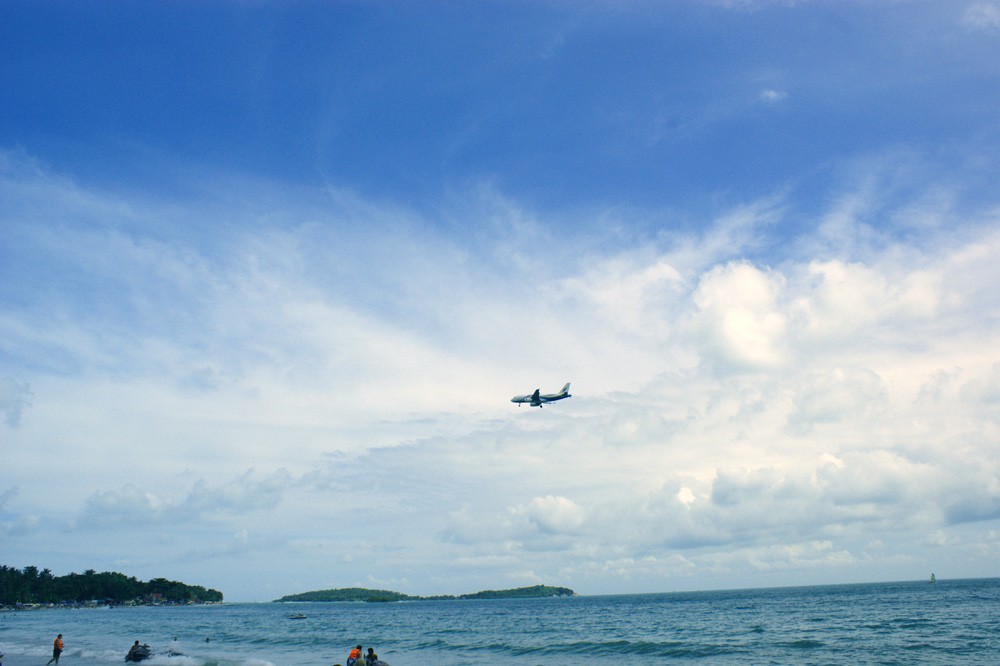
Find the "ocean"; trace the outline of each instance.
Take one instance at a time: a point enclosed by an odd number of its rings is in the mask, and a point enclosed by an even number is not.
[[[351,648],[360,643],[392,666],[479,666],[509,664],[529,666],[579,666],[583,664],[814,665],[979,665],[1000,663],[1000,578],[863,584],[744,590],[532,599],[428,601],[385,603],[303,603],[223,604],[208,606],[33,610],[0,614],[0,652],[5,653],[2,666],[43,666],[50,657],[53,638],[62,632],[65,648],[59,666],[120,666],[134,640],[149,644],[154,653],[147,666],[330,666],[344,663]],[[306,619],[289,619],[299,612]],[[171,648],[183,656],[169,656]]]

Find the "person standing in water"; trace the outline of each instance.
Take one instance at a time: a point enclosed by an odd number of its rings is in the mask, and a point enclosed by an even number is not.
[[[47,662],[46,666],[54,662],[58,665],[60,655],[63,650],[62,634],[60,633],[54,641],[53,644],[53,657]]]
[[[361,657],[362,645],[359,644],[355,649],[351,651],[346,663],[347,666],[353,666]]]

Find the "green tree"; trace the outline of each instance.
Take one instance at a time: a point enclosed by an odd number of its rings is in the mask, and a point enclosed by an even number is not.
[[[0,604],[7,605],[22,603],[76,602],[94,600],[104,600],[119,603],[126,602],[153,594],[161,594],[165,600],[176,602],[198,601],[205,602],[220,602],[224,599],[221,592],[199,586],[190,586],[180,582],[159,578],[146,583],[116,572],[97,573],[94,569],[88,569],[82,575],[74,572],[66,576],[53,576],[49,568],[39,572],[37,567],[29,566],[20,571],[15,568],[4,565],[0,569]]]

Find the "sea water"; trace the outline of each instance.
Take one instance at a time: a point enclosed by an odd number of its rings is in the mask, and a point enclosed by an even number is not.
[[[0,648],[4,666],[43,666],[51,655],[52,639],[62,632],[65,648],[59,666],[120,666],[134,640],[149,644],[154,653],[147,666],[330,666],[344,663],[354,645],[370,646],[392,666],[477,666],[509,664],[564,666],[587,664],[836,665],[972,665],[1000,663],[1000,579],[984,579],[782,588],[750,590],[529,599],[428,601],[373,603],[222,604],[207,606],[34,610],[0,614]],[[306,619],[290,619],[292,614],[305,614]]]

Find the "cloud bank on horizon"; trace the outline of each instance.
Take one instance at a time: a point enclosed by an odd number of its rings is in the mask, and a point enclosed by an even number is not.
[[[597,593],[995,575],[1000,552],[1000,151],[1000,3],[680,3],[668,6],[499,2],[467,5],[267,3],[190,6],[6,5],[0,10],[0,83],[10,100],[0,111],[0,529],[6,565],[50,567],[57,574],[93,569],[172,578],[221,589],[229,600],[267,600],[303,590],[360,585],[428,595],[544,583]],[[540,411],[509,404],[513,394],[556,389],[572,380],[574,398]]]

